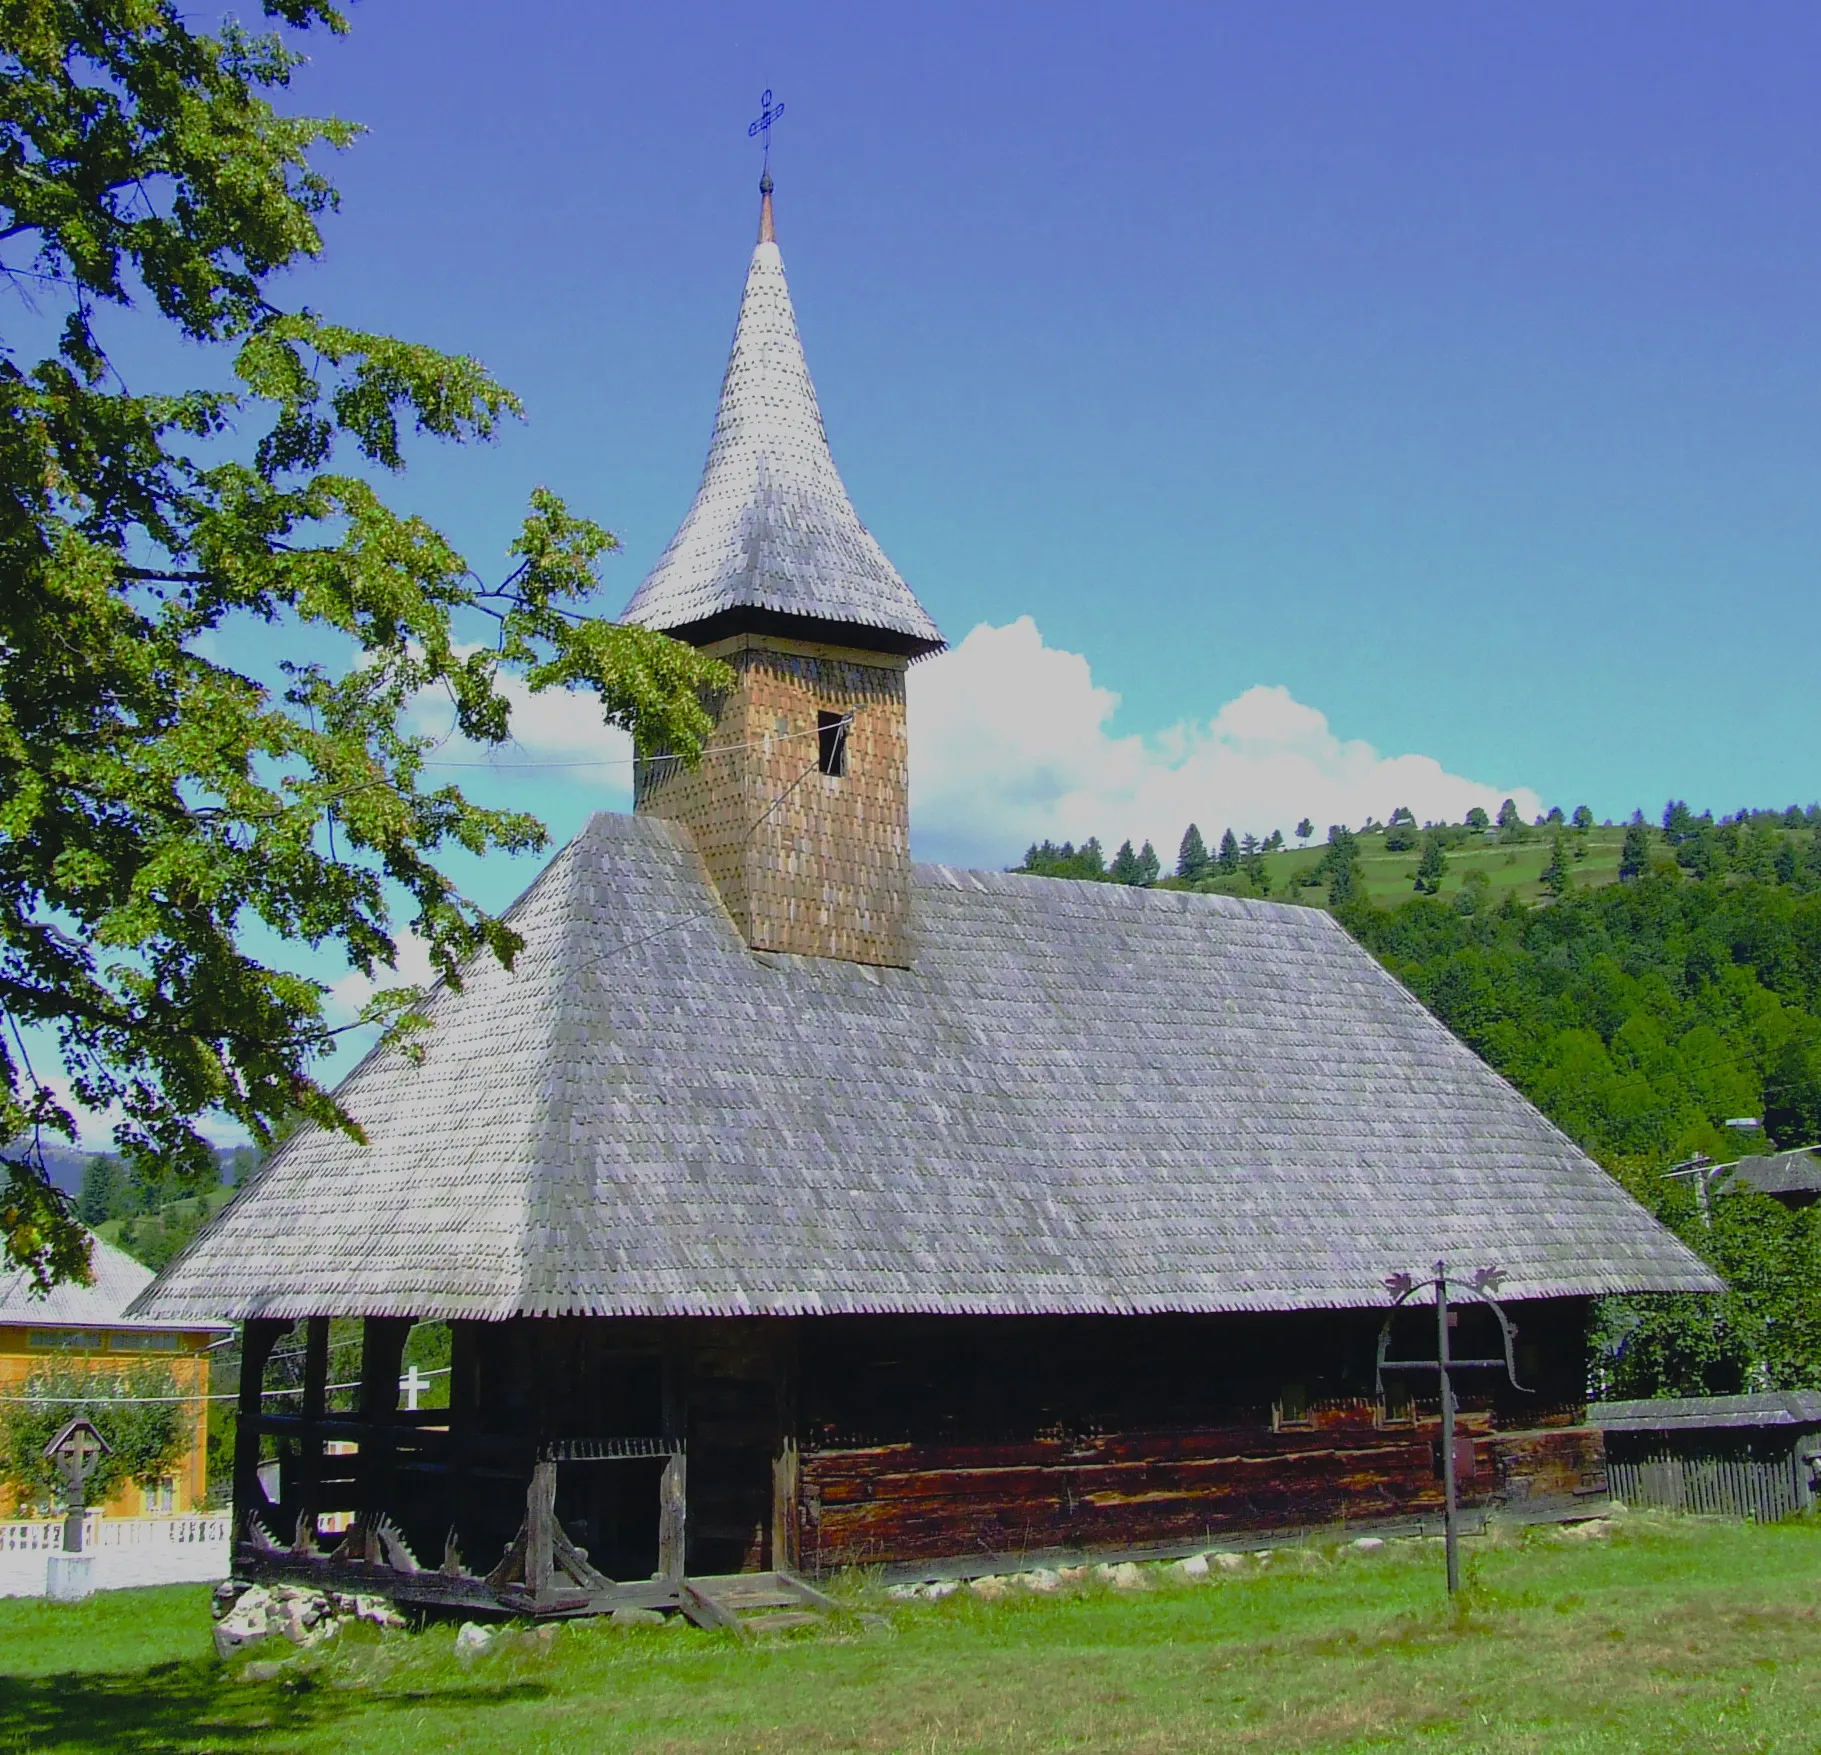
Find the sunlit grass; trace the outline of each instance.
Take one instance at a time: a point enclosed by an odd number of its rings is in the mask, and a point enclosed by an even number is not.
[[[1053,1597],[1018,1591],[991,1605],[964,1592],[941,1603],[896,1604],[859,1582],[846,1591],[853,1613],[825,1629],[747,1645],[680,1626],[625,1630],[594,1622],[512,1637],[464,1667],[454,1653],[454,1627],[383,1637],[366,1628],[257,1682],[211,1656],[204,1591],[126,1592],[77,1607],[0,1602],[0,1749],[359,1751],[898,1751],[1179,1750],[1738,1751],[1814,1749],[1821,1737],[1821,1527],[1805,1522],[1761,1528],[1632,1517],[1608,1541],[1562,1541],[1547,1533],[1470,1545],[1469,1588],[1458,1609],[1444,1603],[1436,1546],[1399,1543],[1373,1553],[1315,1547],[1197,1585],[1155,1568],[1143,1593],[1092,1585]]]

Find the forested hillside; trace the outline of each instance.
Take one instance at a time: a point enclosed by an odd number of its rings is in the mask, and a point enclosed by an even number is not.
[[[1176,877],[1173,885],[1330,904],[1339,919],[1446,1023],[1723,1273],[1732,1289],[1726,1299],[1606,1300],[1596,1386],[1611,1394],[1722,1392],[1759,1387],[1821,1387],[1821,1207],[1792,1212],[1763,1195],[1725,1194],[1702,1216],[1691,1179],[1664,1174],[1696,1153],[1722,1162],[1751,1153],[1821,1142],[1821,811],[1746,812],[1716,822],[1672,801],[1659,828],[1635,822],[1605,835],[1611,852],[1589,873],[1601,830],[1590,821],[1429,826],[1393,821],[1356,834],[1337,827],[1275,886],[1269,880],[1274,856],[1255,841],[1208,855],[1198,830],[1184,837],[1185,855],[1210,859],[1212,874]],[[1419,867],[1424,843],[1442,847],[1443,873],[1465,853],[1480,861],[1522,851],[1537,862],[1536,882],[1496,889],[1483,862],[1436,895],[1411,870],[1394,889],[1365,881],[1366,850]],[[1092,850],[1034,848],[1022,868],[1121,881]]]

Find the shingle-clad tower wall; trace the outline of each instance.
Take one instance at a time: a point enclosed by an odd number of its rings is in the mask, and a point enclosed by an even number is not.
[[[722,704],[714,744],[720,746],[692,771],[662,760],[641,765],[636,809],[687,824],[735,924],[752,947],[904,967],[912,960],[909,911],[908,766],[903,657],[753,636],[739,636],[708,648],[733,666],[739,681]],[[842,773],[823,772],[825,751],[839,739]]]
[[[752,948],[901,966],[912,962],[905,679],[908,663],[943,646],[941,635],[856,514],[831,457],[774,236],[769,177],[762,187],[761,236],[752,258],[701,486],[683,525],[628,607],[625,619],[671,633],[729,661],[738,681],[720,703],[709,752],[693,771],[660,756],[639,764],[635,808],[688,826],[729,911]]]

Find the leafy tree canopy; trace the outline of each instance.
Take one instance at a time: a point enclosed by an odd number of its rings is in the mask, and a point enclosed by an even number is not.
[[[1058,845],[1048,840],[1029,846],[1021,864],[1011,869],[1020,873],[1104,882],[1109,876],[1103,851],[1098,838],[1092,837],[1078,849],[1070,841]]]
[[[182,1454],[188,1408],[179,1398],[174,1376],[163,1366],[147,1365],[120,1371],[101,1371],[75,1366],[45,1366],[34,1371],[22,1385],[11,1385],[8,1392],[21,1398],[0,1405],[0,1481],[18,1502],[47,1509],[62,1504],[64,1489],[55,1464],[42,1454],[69,1420],[87,1418],[111,1448],[84,1486],[88,1504],[98,1505],[129,1479],[144,1486],[169,1474]]]
[[[594,692],[607,721],[691,759],[711,727],[700,700],[727,672],[685,646],[583,613],[611,536],[538,489],[503,577],[485,582],[438,530],[389,506],[378,484],[402,468],[409,438],[487,441],[519,406],[479,363],[274,302],[273,277],[321,250],[318,223],[337,199],[319,161],[357,136],[346,121],[281,114],[273,105],[303,58],[284,35],[196,31],[173,0],[12,0],[0,36],[0,264],[23,317],[0,358],[0,1000],[0,1142],[76,1132],[71,1115],[25,1059],[23,1027],[54,1031],[78,1102],[124,1113],[115,1140],[126,1157],[204,1185],[216,1172],[196,1119],[223,1113],[264,1143],[281,1117],[299,1115],[359,1138],[356,1125],[309,1073],[332,1039],[320,983],[249,953],[247,928],[337,952],[363,974],[394,963],[399,899],[445,980],[480,951],[511,961],[517,936],[460,893],[438,864],[445,850],[537,849],[546,832],[529,814],[478,808],[453,786],[425,785],[426,741],[408,731],[405,709],[425,689],[447,697],[463,735],[493,745],[511,733],[505,682]],[[5,1255],[46,1278],[85,1272],[86,1240],[32,1154],[13,1147],[0,1206]],[[229,364],[234,388],[132,392],[109,357],[121,323],[154,323]],[[265,13],[296,32],[345,30],[327,0],[266,0]],[[259,673],[223,658],[254,640],[287,660]],[[373,1011],[402,1027],[415,1017],[404,995]],[[328,645],[348,654],[333,668],[304,656]]]

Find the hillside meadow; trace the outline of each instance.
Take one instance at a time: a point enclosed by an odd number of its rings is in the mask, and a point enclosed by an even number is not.
[[[1436,1541],[1395,1543],[1368,1554],[1340,1544],[1286,1551],[1204,1584],[1148,1567],[1144,1591],[1093,1584],[1055,1595],[897,1603],[860,1579],[842,1587],[849,1613],[826,1627],[743,1644],[676,1623],[636,1629],[586,1622],[508,1638],[463,1666],[449,1625],[414,1634],[361,1632],[267,1672],[215,1660],[202,1588],[116,1594],[76,1606],[0,1602],[0,1749],[358,1755],[440,1749],[486,1752],[713,1751],[1373,1751],[1414,1749],[1492,1755],[1699,1751],[1705,1755],[1813,1748],[1821,1709],[1821,1525],[1805,1519],[1768,1528],[1632,1515],[1603,1536],[1513,1533],[1468,1543],[1468,1589],[1458,1610],[1445,1603]]]

